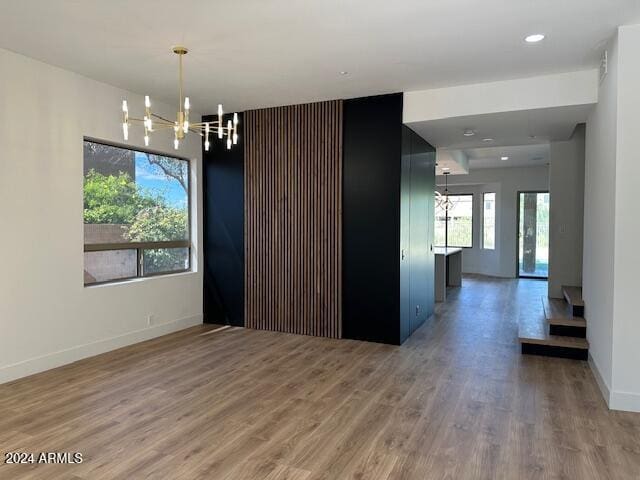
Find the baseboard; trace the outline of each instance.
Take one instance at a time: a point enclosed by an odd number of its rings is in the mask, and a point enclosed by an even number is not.
[[[592,356],[590,351],[588,357],[588,362],[594,377],[608,407],[612,408],[610,404],[611,400],[610,388],[609,387],[602,376],[598,367],[595,361]]]
[[[640,413],[640,394],[636,393],[616,391],[614,390],[611,394],[611,400],[609,406],[610,409],[631,412],[635,412]]]
[[[201,324],[203,320],[202,315],[197,315],[153,326],[114,337],[74,347],[6,366],[0,368],[0,384],[8,382],[31,375],[75,362],[79,360],[97,355],[184,329]]]

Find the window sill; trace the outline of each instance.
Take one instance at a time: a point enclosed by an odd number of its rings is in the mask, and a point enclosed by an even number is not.
[[[121,279],[123,280],[115,280],[91,284],[85,284],[83,288],[90,289],[96,289],[106,287],[111,287],[135,284],[138,283],[163,279],[196,275],[198,272],[194,270],[189,270],[189,271],[161,274],[144,277]]]

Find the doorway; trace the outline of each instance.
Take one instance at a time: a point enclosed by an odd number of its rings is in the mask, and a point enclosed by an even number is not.
[[[547,279],[549,268],[549,191],[536,191],[532,192],[518,192],[518,257],[517,273],[519,277]]]

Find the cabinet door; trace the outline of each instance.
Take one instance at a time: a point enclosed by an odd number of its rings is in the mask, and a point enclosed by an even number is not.
[[[412,132],[411,150],[410,211],[410,235],[411,267],[410,281],[411,317],[411,333],[419,327],[433,314],[434,306],[434,258],[432,249],[434,222],[435,155],[431,146],[416,134]]]
[[[420,149],[419,139],[416,134],[412,135],[411,174],[410,223],[410,249],[412,253],[410,283],[410,293],[412,311],[411,318],[411,332],[415,331],[425,320],[427,273],[425,267],[428,248],[428,234],[426,205],[425,160],[424,155]]]
[[[436,155],[435,150],[431,149],[426,155],[426,198],[427,202],[426,209],[426,215],[428,231],[427,232],[427,243],[428,249],[425,264],[427,281],[425,299],[425,318],[428,318],[434,314],[435,304],[435,258],[433,250],[435,227],[435,189],[436,185],[435,176],[435,171]]]
[[[403,125],[402,134],[401,182],[400,189],[401,198],[400,207],[400,250],[399,254],[400,268],[400,338],[401,344],[411,333],[411,317],[412,313],[411,304],[411,292],[410,288],[411,278],[410,224],[411,224],[411,137],[412,131]]]

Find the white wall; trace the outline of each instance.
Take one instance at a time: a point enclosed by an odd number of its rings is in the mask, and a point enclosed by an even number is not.
[[[407,124],[447,118],[525,110],[592,104],[597,101],[598,85],[598,70],[581,71],[519,79],[449,87],[409,92],[405,92],[403,104],[403,123]]]
[[[579,124],[570,140],[551,142],[549,174],[550,185],[549,254],[549,297],[562,298],[562,285],[582,285],[583,230],[584,202],[585,138],[585,126]]]
[[[640,187],[640,138],[638,134],[640,105],[640,25],[620,27],[618,41],[618,100],[615,193],[615,244],[614,277],[613,370],[611,404],[613,408],[640,411],[640,317],[638,279],[640,268],[640,214],[639,209]]]
[[[517,197],[519,191],[547,191],[549,187],[549,168],[544,167],[501,168],[472,169],[468,175],[448,175],[449,189],[451,193],[474,193],[474,247],[463,251],[463,269],[465,273],[475,273],[508,278],[516,277],[517,259]],[[495,192],[497,205],[496,232],[496,250],[486,250],[481,248],[482,206],[482,192]],[[441,192],[444,187],[444,177],[438,175],[437,182]]]
[[[143,103],[142,97],[33,60],[4,50],[0,50],[0,230],[0,333],[0,382],[6,381],[128,344],[200,323],[202,319],[202,274],[198,272],[85,288],[83,282],[83,135],[121,143],[121,102],[126,96],[134,114]],[[201,170],[200,142],[193,138],[184,143],[179,153],[192,159],[192,173],[197,194],[192,201],[195,220],[193,230],[197,243],[194,253],[197,266],[201,265],[201,253],[197,247],[201,242],[201,191],[198,174]],[[153,149],[174,153],[170,136],[159,133],[151,140]],[[142,133],[132,128],[130,145],[142,146]],[[171,117],[175,109],[154,104],[159,113]],[[154,315],[152,325],[148,324],[149,315]]]
[[[589,116],[587,123],[586,137],[583,266],[583,298],[585,302],[585,317],[588,323],[587,335],[590,345],[590,357],[601,383],[604,383],[607,392],[611,390],[612,372],[613,306],[614,271],[613,266],[615,195],[617,99],[617,38],[607,46],[609,61],[609,73],[600,86],[598,102]],[[609,402],[609,393],[604,395]]]
[[[640,251],[637,246],[640,235],[640,215],[638,211],[638,193],[640,185],[640,174],[638,130],[638,112],[640,108],[640,59],[637,54],[640,49],[640,26],[621,27],[606,47],[608,54],[608,74],[600,86],[598,103],[588,120],[586,142],[583,283],[588,339],[590,343],[590,363],[608,404],[613,409],[640,411],[640,326],[637,303],[637,279],[640,266]]]

